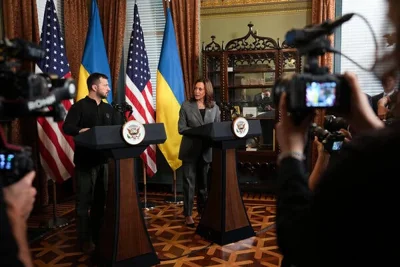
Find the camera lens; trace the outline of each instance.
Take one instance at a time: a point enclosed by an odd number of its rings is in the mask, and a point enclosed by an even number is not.
[[[311,133],[312,135],[317,137],[319,142],[322,142],[330,133],[330,132],[314,123],[313,123],[310,128]]]
[[[341,129],[346,129],[346,131],[349,127],[348,123],[347,122],[344,118],[340,117],[337,117],[333,115],[326,115],[325,117],[324,124],[324,128],[331,132],[335,132],[340,130]]]

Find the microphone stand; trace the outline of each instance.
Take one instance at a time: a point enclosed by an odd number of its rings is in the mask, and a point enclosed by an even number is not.
[[[61,227],[68,225],[69,221],[65,218],[63,218],[57,217],[57,211],[56,188],[56,184],[55,180],[51,179],[52,181],[52,186],[53,192],[52,196],[53,198],[53,218],[48,221],[47,228],[52,229],[58,228]]]

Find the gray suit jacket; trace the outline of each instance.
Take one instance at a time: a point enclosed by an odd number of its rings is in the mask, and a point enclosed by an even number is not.
[[[196,102],[185,101],[182,105],[179,114],[178,129],[179,133],[183,135],[182,141],[180,147],[179,155],[179,159],[186,162],[193,162],[198,160],[201,154],[205,162],[212,162],[212,151],[211,147],[204,147],[201,139],[187,136],[186,137],[184,132],[189,129],[197,127],[206,124],[220,121],[220,111],[218,106],[216,105],[212,108],[206,108],[204,119],[204,122],[199,110]]]

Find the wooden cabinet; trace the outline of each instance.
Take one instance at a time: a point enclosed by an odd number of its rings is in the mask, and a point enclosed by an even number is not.
[[[231,120],[235,111],[248,119],[256,119],[261,121],[262,135],[256,138],[247,139],[247,146],[238,150],[237,161],[241,183],[249,186],[262,184],[273,190],[273,182],[275,178],[276,160],[279,150],[275,136],[275,124],[279,117],[273,94],[273,87],[277,79],[286,73],[295,73],[300,72],[302,65],[301,58],[297,50],[269,37],[258,36],[254,32],[250,22],[247,34],[242,37],[228,41],[226,45],[215,42],[215,36],[211,36],[211,41],[208,45],[203,44],[202,54],[203,58],[203,76],[209,78],[213,84],[216,102],[220,105],[222,112],[222,120]],[[270,92],[270,97],[266,91]]]

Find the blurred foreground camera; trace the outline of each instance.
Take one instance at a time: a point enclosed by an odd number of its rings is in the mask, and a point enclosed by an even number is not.
[[[0,119],[7,121],[26,116],[43,117],[53,117],[54,121],[62,121],[66,115],[66,111],[62,102],[64,100],[69,100],[74,98],[76,93],[76,85],[74,80],[70,78],[65,79],[49,73],[35,73],[19,70],[22,60],[35,61],[42,59],[45,55],[45,51],[35,44],[19,39],[10,40],[6,38],[0,41]],[[3,132],[2,126],[0,124],[0,178],[4,186],[12,184],[18,181],[26,174],[34,168],[34,163],[31,157],[31,147],[23,147],[7,143],[6,139]]]
[[[62,121],[66,113],[61,103],[64,100],[74,99],[76,92],[76,85],[74,80],[70,78],[65,79],[49,73],[35,73],[19,70],[22,60],[35,61],[42,59],[46,53],[36,44],[19,39],[14,39],[10,40],[6,38],[0,41],[0,117],[3,119],[12,119],[25,116],[45,116],[52,117],[57,121]]]
[[[342,146],[345,139],[345,138],[344,134],[339,131],[330,132],[327,130],[313,123],[310,129],[311,136],[315,136],[317,137],[319,142],[321,142],[324,146],[325,150],[330,154],[339,152]]]
[[[295,75],[290,79],[278,79],[274,86],[274,98],[278,106],[280,97],[283,92],[287,92],[288,111],[292,112],[295,111],[303,111],[312,110],[318,108],[338,108],[343,106],[349,104],[349,93],[350,91],[346,80],[340,76],[328,74],[317,75],[310,73],[305,73],[301,74]]]
[[[16,182],[30,171],[34,169],[34,165],[33,161],[31,157],[31,149],[28,147],[24,147],[14,146],[11,148],[6,148],[0,149],[0,178],[2,179],[2,183],[4,187],[8,186]]]
[[[284,77],[277,80],[273,88],[273,97],[276,105],[279,105],[280,96],[285,91],[287,95],[287,104],[288,110],[295,116],[292,116],[295,122],[300,122],[309,114],[314,110],[320,108],[329,109],[348,110],[350,103],[350,89],[346,80],[340,75],[330,74],[328,67],[319,66],[319,57],[323,55],[327,52],[335,52],[327,36],[333,33],[334,29],[350,19],[355,14],[348,14],[332,22],[328,21],[317,25],[308,26],[303,29],[294,29],[287,32],[285,39],[286,44],[297,48],[301,56],[305,56],[305,63],[304,72],[300,74],[296,74],[291,77]]]

